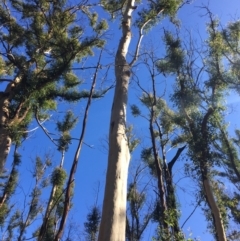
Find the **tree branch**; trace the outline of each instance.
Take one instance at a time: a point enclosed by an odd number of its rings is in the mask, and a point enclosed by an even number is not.
[[[148,19],[146,22],[145,21],[141,27],[140,29],[139,27],[139,36],[135,51],[135,53],[133,59],[130,63],[129,66],[132,66],[136,61],[139,55],[140,48],[142,39],[144,37],[143,32],[143,31],[145,27],[152,19]],[[161,10],[160,10],[158,14],[156,15],[158,15],[165,10],[163,9]]]
[[[178,148],[178,150],[174,157],[172,159],[168,164],[168,168],[170,173],[172,172],[172,168],[175,163],[180,155],[184,149],[185,149],[186,145],[180,148]]]
[[[94,78],[93,79],[91,88],[90,93],[87,104],[85,109],[84,116],[82,124],[82,128],[79,141],[78,146],[76,150],[74,159],[72,165],[69,177],[67,184],[65,195],[65,199],[64,204],[62,217],[60,223],[59,228],[55,236],[55,241],[59,241],[61,239],[65,225],[67,217],[70,207],[70,202],[71,194],[72,184],[74,180],[74,176],[77,169],[77,166],[80,153],[83,142],[87,122],[88,114],[91,103],[94,90],[96,83],[98,71],[99,68],[97,68],[94,74]],[[100,66],[101,57],[102,55],[102,51],[101,51],[98,62],[97,66]]]
[[[183,228],[186,223],[194,213],[199,205],[200,205],[201,201],[200,199],[197,204],[193,210],[184,222],[181,227],[181,230]]]

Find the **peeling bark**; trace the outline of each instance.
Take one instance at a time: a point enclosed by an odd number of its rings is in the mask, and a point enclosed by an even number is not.
[[[126,62],[126,57],[131,39],[131,17],[135,0],[128,0],[126,8],[123,16],[122,27],[122,33],[115,59],[115,68],[116,84],[114,97],[111,114],[109,136],[109,143],[108,166],[107,170],[105,190],[101,223],[100,226],[98,241],[125,241],[126,215],[127,184],[128,171],[130,156],[126,132],[126,112],[128,89],[130,77],[130,65]]]

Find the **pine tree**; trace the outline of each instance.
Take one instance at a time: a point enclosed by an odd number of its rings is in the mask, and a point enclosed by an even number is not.
[[[17,146],[21,144],[22,138],[26,139],[29,125],[34,117],[40,126],[62,154],[66,152],[71,142],[69,131],[77,119],[68,112],[64,123],[58,123],[58,129],[61,133],[61,137],[57,140],[53,139],[40,120],[48,118],[48,112],[57,108],[59,100],[74,101],[84,98],[93,98],[102,96],[104,92],[95,93],[93,88],[91,93],[87,91],[79,91],[78,86],[82,83],[71,68],[73,64],[80,61],[85,57],[93,54],[93,47],[99,48],[103,46],[102,35],[107,26],[105,21],[98,21],[97,14],[84,7],[84,3],[71,6],[68,1],[63,0],[57,1],[28,1],[8,0],[0,3],[0,22],[2,27],[0,31],[1,48],[0,57],[0,82],[7,82],[5,90],[1,92],[0,101],[0,116],[1,120],[0,133],[0,172],[3,173],[5,161],[10,149],[11,143],[15,143]],[[35,232],[34,237],[38,236],[38,240],[51,240],[55,239],[58,220],[62,218],[65,205],[65,187],[64,176],[65,172],[62,168],[63,158],[60,164],[54,171],[52,175],[52,190],[46,209],[41,229]],[[6,217],[9,213],[8,200],[16,184],[16,165],[14,164],[10,177],[6,183],[7,189],[3,190],[2,199],[1,215],[2,221],[6,224]],[[20,233],[17,240],[23,240],[26,229],[40,212],[33,213],[32,207],[26,220],[20,220],[21,212],[14,214],[12,222],[9,226],[9,234],[13,235],[13,230],[20,225]],[[42,193],[37,185],[32,194],[31,202],[35,208],[39,207],[38,199]],[[78,21],[79,16],[86,22],[81,26]],[[71,191],[74,183],[71,179],[71,185],[66,185]],[[89,23],[89,28],[85,30],[85,23]],[[60,230],[62,235],[64,224]],[[62,183],[55,183],[60,179]],[[66,212],[63,219],[66,220]],[[86,30],[90,35],[85,34]],[[72,196],[72,191],[68,194]]]
[[[5,90],[0,93],[0,171],[2,172],[4,167],[5,161],[10,149],[11,143],[18,143],[26,131],[28,126],[36,112],[41,113],[56,108],[58,99],[69,101],[74,101],[87,96],[87,92],[79,92],[76,88],[81,82],[70,68],[75,61],[81,61],[82,58],[92,54],[92,47],[102,47],[104,42],[100,38],[104,29],[106,29],[106,24],[104,21],[98,22],[95,15],[90,12],[86,13],[82,4],[70,6],[66,0],[54,1],[32,1],[9,0],[1,2],[0,7],[0,38],[1,42],[0,65],[1,82],[7,82]],[[78,13],[88,17],[89,23],[93,30],[92,36],[84,36],[84,26],[76,25],[76,18]]]
[[[77,119],[76,119],[71,111],[68,111],[64,117],[62,121],[57,121],[57,128],[61,135],[59,139],[57,144],[58,150],[62,153],[62,157],[59,166],[54,169],[51,175],[51,183],[52,187],[51,191],[46,208],[45,213],[41,227],[38,233],[38,241],[47,240],[53,240],[55,236],[55,231],[57,227],[56,223],[57,224],[63,214],[64,190],[67,176],[66,172],[63,168],[64,158],[64,153],[68,150],[71,139],[70,132],[76,123]]]
[[[97,239],[97,235],[98,233],[101,216],[101,213],[98,207],[97,206],[93,206],[90,210],[89,214],[87,216],[87,220],[84,224],[85,231],[86,235],[86,241],[96,241]]]
[[[157,183],[156,203],[144,213],[148,194],[139,189],[138,180],[127,181],[130,156],[140,140],[132,138],[132,126],[126,125],[127,100],[133,68],[138,59],[143,35],[148,33],[152,26],[166,17],[175,22],[175,15],[183,0],[135,1],[105,0],[95,3],[85,1],[71,6],[76,1],[58,0],[3,0],[0,4],[0,81],[4,89],[0,94],[0,176],[1,180],[0,211],[0,224],[4,240],[65,240],[81,240],[80,236],[76,238],[66,234],[67,218],[72,207],[72,202],[76,171],[85,131],[89,107],[92,98],[102,96],[105,92],[94,92],[98,70],[103,67],[100,63],[101,55],[97,65],[92,65],[88,68],[96,69],[90,91],[79,91],[81,81],[75,71],[75,64],[82,63],[83,58],[92,55],[95,47],[102,48],[104,44],[103,33],[107,26],[105,21],[100,21],[93,9],[100,12],[101,17],[109,14],[118,21],[122,31],[114,62],[116,84],[110,119],[108,165],[101,223],[99,210],[95,205],[90,211],[85,223],[86,239],[104,241],[142,240],[144,231],[151,219],[157,221],[159,226],[156,240],[184,240],[179,223],[178,205],[172,170],[183,149],[189,159],[190,164],[185,166],[186,170],[198,185],[200,192],[195,194],[202,200],[202,207],[210,228],[217,240],[238,239],[239,233],[235,228],[228,230],[229,220],[240,223],[239,208],[239,145],[239,130],[233,138],[225,122],[226,106],[224,102],[227,90],[239,92],[239,28],[239,21],[229,23],[225,29],[219,28],[219,24],[209,12],[208,37],[202,52],[197,49],[187,49],[186,46],[193,47],[193,43],[182,45],[180,36],[175,37],[165,30],[166,56],[152,63],[154,70],[150,77],[161,74],[165,78],[174,76],[175,82],[170,101],[166,96],[159,97],[156,90],[155,81],[151,79],[152,94],[139,86],[144,93],[139,101],[148,111],[148,119],[150,142],[142,151],[141,156],[150,171],[150,177]],[[29,128],[33,118],[62,155],[58,165],[49,170],[50,163],[39,157],[36,158],[33,180],[36,184],[25,196],[24,211],[15,206],[14,194],[18,186],[19,166],[21,159],[18,149],[24,139],[27,143]],[[77,120],[71,111],[66,112],[62,122],[57,122],[57,131],[61,136],[56,139],[40,120],[49,118],[51,110],[56,110],[62,101],[75,101],[83,98],[87,100],[79,138],[72,138],[70,132]],[[74,139],[79,141],[77,148],[68,174],[63,167],[64,156]],[[10,171],[4,168],[11,145],[15,145],[14,157]],[[178,149],[172,159],[167,158],[166,149],[178,146]],[[132,112],[139,116],[142,108],[132,105]],[[133,55],[129,46],[137,36],[136,47]],[[224,180],[234,189],[232,193],[226,190]],[[174,132],[178,137],[173,139],[169,136]],[[45,202],[40,202],[43,197]]]

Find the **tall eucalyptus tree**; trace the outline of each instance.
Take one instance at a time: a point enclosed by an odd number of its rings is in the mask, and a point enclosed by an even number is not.
[[[106,182],[102,215],[98,241],[125,241],[126,215],[127,183],[128,171],[130,157],[128,144],[126,134],[126,120],[127,98],[130,78],[131,76],[131,68],[137,59],[142,38],[145,30],[162,18],[166,16],[173,17],[182,2],[181,0],[166,0],[143,2],[142,3],[132,0],[108,1],[104,0],[103,4],[106,9],[113,14],[118,13],[121,18],[121,27],[122,33],[115,57],[115,75],[116,81],[115,92],[111,112],[109,132],[109,142],[108,165],[106,178]],[[132,22],[138,28],[139,34],[136,48],[134,56],[131,61],[126,60],[132,38]],[[134,11],[138,15],[135,17]]]

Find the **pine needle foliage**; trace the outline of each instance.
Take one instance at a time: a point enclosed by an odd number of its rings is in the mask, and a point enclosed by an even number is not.
[[[98,233],[101,216],[101,213],[98,207],[94,206],[90,209],[90,211],[87,216],[87,220],[88,221],[84,222],[84,226],[86,241],[96,241],[97,239],[97,235]]]
[[[131,105],[132,114],[136,117],[144,117],[148,122],[150,132],[149,133],[151,142],[149,146],[143,148],[141,154],[141,158],[147,165],[151,174],[156,182],[157,189],[157,193],[153,212],[152,210],[151,217],[152,221],[156,222],[158,226],[157,235],[157,239],[162,240],[181,240],[182,234],[178,224],[179,214],[174,185],[173,182],[172,169],[174,164],[183,150],[185,148],[179,148],[179,155],[177,155],[170,161],[167,160],[167,149],[172,147],[172,137],[176,133],[177,129],[175,121],[176,113],[168,107],[167,103],[163,98],[158,96],[156,85],[157,72],[156,67],[153,63],[154,59],[153,53],[149,53],[147,58],[144,59],[144,64],[148,67],[152,88],[152,92],[143,90],[143,94],[139,99],[143,108],[141,109],[136,105]],[[147,109],[147,114],[143,115],[143,109]],[[136,205],[141,205],[141,202],[135,201]],[[175,141],[176,146],[180,143]],[[132,239],[136,241],[140,239]]]
[[[175,88],[171,98],[178,111],[175,120],[182,130],[182,136],[188,144],[188,149],[187,153],[193,165],[188,165],[189,170],[188,173],[194,173],[193,178],[199,182],[202,197],[204,197],[207,205],[204,209],[209,225],[210,230],[216,235],[216,239],[224,239],[225,231],[223,229],[228,227],[227,212],[227,199],[223,194],[224,192],[222,186],[217,184],[218,177],[217,173],[222,173],[219,175],[227,175],[234,172],[234,166],[237,175],[238,156],[233,144],[226,132],[226,125],[224,119],[224,114],[227,108],[222,104],[228,90],[232,87],[234,82],[230,77],[230,73],[227,69],[226,60],[226,53],[230,50],[225,41],[222,34],[218,29],[219,23],[210,13],[210,20],[208,25],[208,38],[204,47],[205,51],[200,53],[194,52],[193,47],[188,49],[182,47],[180,36],[174,37],[170,32],[165,32],[164,40],[166,45],[166,56],[156,64],[160,73],[175,76]],[[213,205],[217,206],[218,213],[217,215],[211,207]],[[196,68],[195,63],[198,61],[202,66]],[[211,202],[209,192],[210,188],[212,193]],[[200,80],[204,74],[204,81]],[[223,166],[226,170],[222,171]],[[226,35],[226,31],[222,32]],[[217,221],[216,215],[219,217]],[[215,223],[218,222],[218,227]],[[225,152],[226,156],[222,153]]]
[[[60,133],[61,137],[58,140],[58,150],[61,151],[67,151],[71,142],[72,138],[70,134],[70,131],[73,129],[77,122],[77,119],[72,112],[73,111],[67,111],[62,121],[58,121],[57,124],[57,129]]]
[[[0,24],[2,27],[0,31],[1,48],[0,59],[0,70],[2,80],[7,79],[10,81],[5,90],[1,95],[3,102],[7,103],[5,111],[7,117],[4,124],[8,130],[8,132],[13,141],[19,144],[36,110],[40,112],[56,109],[58,100],[75,101],[85,97],[88,94],[77,89],[81,81],[71,69],[73,63],[81,61],[85,57],[93,54],[92,48],[96,47],[100,48],[105,44],[101,38],[103,33],[107,27],[106,22],[97,18],[96,14],[89,11],[87,15],[84,10],[84,2],[72,7],[67,1],[59,0],[61,1],[33,0],[28,1],[12,0],[8,0],[0,3]],[[87,22],[92,30],[92,35],[87,36],[84,31]],[[80,15],[84,19],[85,23],[81,25],[75,23]]]

